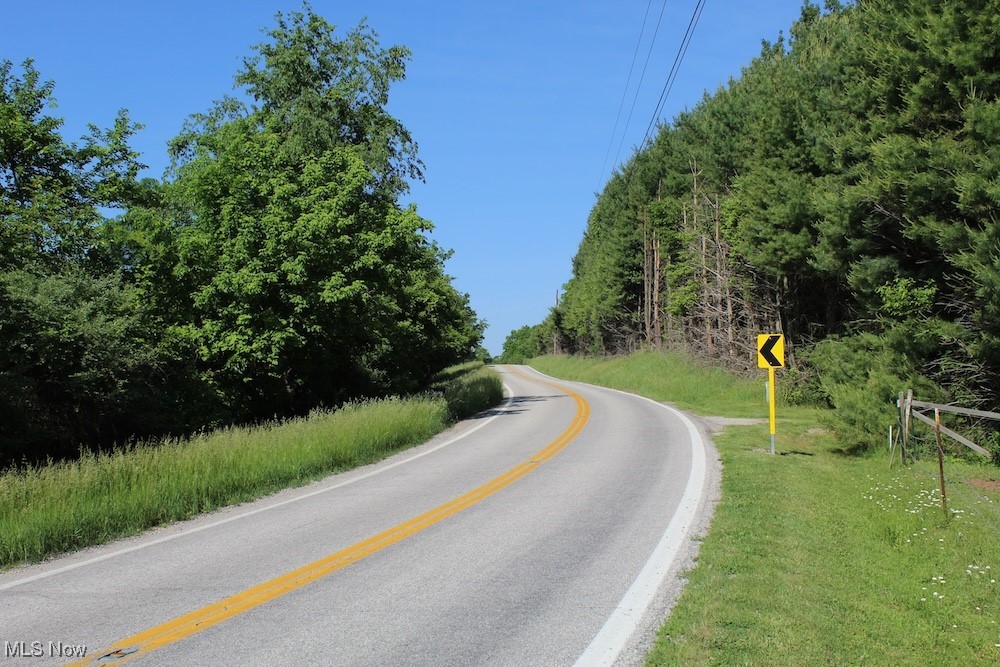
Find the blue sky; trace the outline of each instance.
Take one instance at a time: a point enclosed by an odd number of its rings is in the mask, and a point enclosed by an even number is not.
[[[668,0],[652,51],[649,43],[664,0],[570,0],[487,2],[312,0],[313,9],[344,33],[366,16],[384,46],[403,44],[414,52],[405,79],[393,89],[389,109],[413,133],[425,165],[426,183],[415,183],[407,197],[434,226],[433,239],[455,252],[447,267],[459,289],[470,294],[473,308],[489,324],[484,345],[496,355],[510,330],[543,320],[571,273],[571,264],[595,199],[615,164],[625,161],[646,132],[697,0]],[[160,178],[168,162],[166,145],[190,114],[206,111],[215,100],[232,91],[233,77],[278,12],[301,9],[301,1],[173,0],[169,2],[5,0],[0,23],[0,58],[19,63],[30,56],[44,79],[55,81],[56,115],[65,119],[64,137],[76,141],[91,123],[108,128],[121,107],[145,127],[132,143],[149,167],[145,175]],[[759,52],[761,39],[775,40],[799,16],[802,0],[708,0],[661,117],[668,121],[734,76]],[[629,90],[624,88],[638,43],[639,50]],[[612,136],[624,92],[625,102],[616,135]],[[648,52],[646,71],[633,106],[633,99]],[[639,36],[648,7],[649,15],[642,41]]]

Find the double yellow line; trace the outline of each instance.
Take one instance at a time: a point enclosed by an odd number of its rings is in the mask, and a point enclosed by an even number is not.
[[[589,418],[589,405],[581,396],[564,387],[533,378],[511,370],[522,378],[558,389],[573,398],[576,404],[576,413],[568,428],[554,440],[526,461],[467,493],[365,540],[311,563],[229,597],[119,641],[107,649],[97,652],[92,658],[70,664],[79,666],[92,665],[121,664],[159,648],[179,641],[302,587],[394,544],[456,514],[513,483],[553,457],[580,433]]]

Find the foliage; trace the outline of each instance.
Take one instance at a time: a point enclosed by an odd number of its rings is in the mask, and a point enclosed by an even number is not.
[[[867,447],[871,443],[884,439],[887,426],[897,421],[898,411],[894,404],[901,388],[911,388],[926,400],[938,399],[936,387],[913,367],[905,355],[890,348],[882,337],[870,333],[845,338],[831,337],[817,344],[804,361],[818,371],[818,392],[835,411],[825,414],[825,421],[835,428],[845,449],[850,450]]]
[[[173,392],[188,389],[187,401],[198,397],[197,389],[183,376],[187,369],[178,361],[170,366],[174,353],[148,314],[140,291],[116,274],[96,278],[70,266],[61,273],[42,277],[19,270],[0,276],[0,307],[4,315],[0,330],[0,343],[6,351],[0,363],[0,416],[5,426],[0,437],[0,450],[8,461],[75,455],[79,442],[109,442],[191,427],[184,422],[194,408],[176,404]],[[205,414],[206,405],[197,408]]]
[[[442,270],[447,254],[423,236],[431,227],[412,207],[400,209],[395,200],[406,187],[404,177],[420,174],[414,146],[403,126],[384,112],[390,83],[402,77],[408,52],[401,47],[379,50],[374,34],[362,25],[338,41],[332,27],[313,13],[284,16],[237,78],[254,102],[248,109],[229,98],[207,114],[193,117],[173,146],[176,179],[167,190],[172,209],[156,224],[173,232],[166,236],[175,264],[157,267],[156,283],[177,275],[190,293],[180,305],[191,317],[184,325],[224,393],[232,397],[237,414],[253,416],[303,410],[319,402],[334,403],[351,396],[415,390],[426,383],[435,369],[472,355],[483,328]]]
[[[0,417],[5,425],[0,434],[0,467],[9,462],[75,454],[80,442],[105,442],[183,423],[184,413],[174,415],[170,426],[161,421],[171,407],[169,392],[157,393],[167,376],[182,377],[184,369],[165,370],[170,355],[161,331],[146,307],[142,292],[128,281],[115,264],[106,262],[101,208],[128,206],[140,197],[135,177],[140,165],[126,142],[137,127],[120,111],[113,128],[104,132],[93,125],[81,144],[66,144],[59,132],[62,121],[45,113],[55,104],[52,82],[42,82],[30,59],[23,64],[23,78],[15,77],[10,61],[0,62],[0,331]]]
[[[207,113],[192,115],[170,147],[174,163],[165,182],[136,178],[141,166],[127,139],[139,128],[121,111],[110,131],[95,128],[78,144],[66,144],[59,132],[62,121],[52,116],[54,83],[42,81],[29,59],[19,79],[8,61],[0,63],[0,336],[7,352],[0,359],[0,415],[10,417],[0,443],[0,463],[74,454],[79,446],[104,446],[158,433],[186,433],[207,425],[285,417],[363,397],[425,390],[437,370],[473,356],[485,329],[443,268],[449,253],[427,238],[431,223],[397,202],[411,179],[423,177],[416,144],[402,123],[387,112],[390,87],[403,78],[410,51],[400,46],[380,48],[376,34],[363,22],[342,37],[306,4],[303,11],[282,15],[236,76],[237,96],[220,99]]]
[[[541,325],[526,325],[511,332],[504,341],[502,353],[498,359],[498,363],[511,364],[523,364],[526,360],[544,353],[544,343],[541,330]]]
[[[447,426],[452,420],[494,406],[502,400],[500,376],[477,361],[444,369],[436,376],[444,395],[357,401],[335,410],[317,409],[305,417],[247,427],[229,427],[187,438],[143,443],[105,453],[84,452],[79,459],[0,473],[0,567],[23,561],[35,561],[58,552],[96,544],[222,506],[257,498],[278,489],[301,484],[326,475],[374,461],[424,441]]]
[[[557,338],[565,352],[613,353],[648,347],[686,350],[735,370],[752,371],[755,334],[770,331],[784,332],[798,397],[817,396],[842,408],[841,432],[854,446],[880,443],[892,398],[909,384],[926,398],[942,396],[984,409],[1000,408],[1000,281],[1000,190],[997,186],[1000,163],[1000,25],[998,0],[877,0],[861,3],[806,4],[788,36],[763,45],[760,54],[737,77],[668,124],[611,177],[592,210],[558,314]],[[859,371],[845,375],[841,370],[853,364]]]
[[[55,105],[53,82],[43,82],[31,59],[22,64],[23,78],[15,77],[11,61],[0,60],[0,221],[0,270],[35,268],[41,272],[56,270],[64,263],[71,261],[84,262],[93,243],[93,235],[102,218],[99,208],[126,206],[133,201],[132,187],[138,170],[143,167],[127,144],[129,137],[141,127],[132,123],[124,110],[119,113],[112,128],[104,131],[90,124],[90,134],[78,143],[67,144],[59,132],[63,121],[45,113]]]

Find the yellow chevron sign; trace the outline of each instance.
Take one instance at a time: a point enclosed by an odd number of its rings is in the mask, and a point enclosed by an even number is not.
[[[757,337],[757,363],[759,368],[782,368],[785,366],[784,355],[784,337],[780,334],[759,334]]]

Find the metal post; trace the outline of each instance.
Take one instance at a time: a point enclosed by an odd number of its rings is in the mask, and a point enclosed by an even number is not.
[[[775,405],[775,369],[772,367],[768,369],[769,387],[769,414],[770,436],[770,454],[775,455],[776,412]]]

